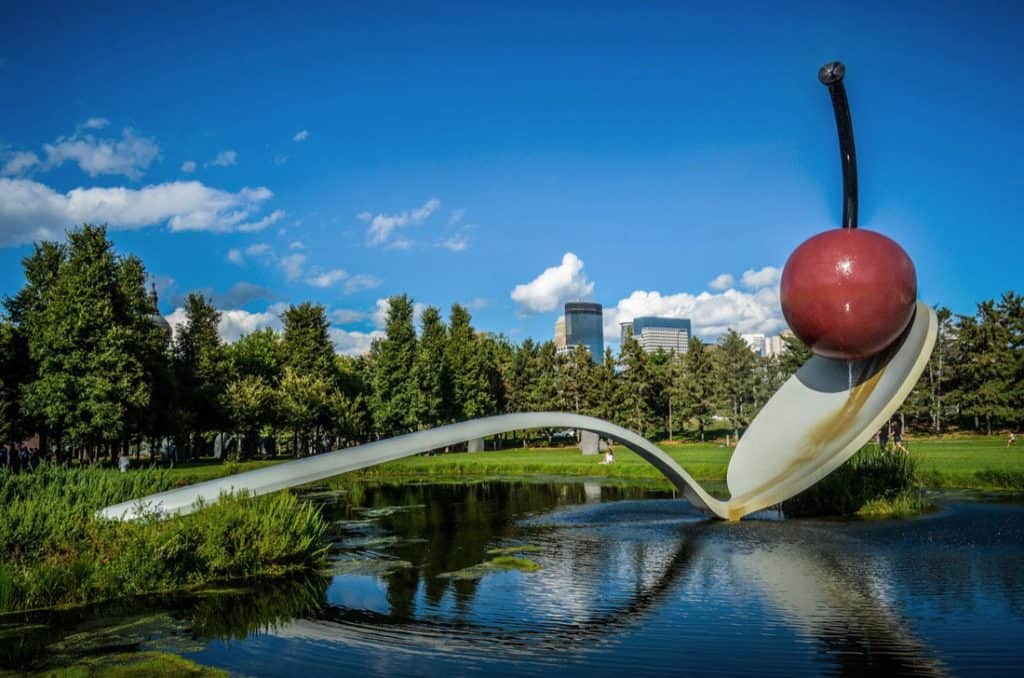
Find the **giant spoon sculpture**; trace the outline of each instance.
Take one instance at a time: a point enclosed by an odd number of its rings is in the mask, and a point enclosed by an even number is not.
[[[772,396],[751,424],[732,455],[727,472],[728,501],[712,497],[667,453],[632,431],[592,417],[560,412],[517,413],[476,419],[383,440],[160,493],[105,508],[100,514],[111,519],[133,519],[148,515],[186,514],[217,500],[225,492],[247,491],[258,496],[465,441],[515,430],[555,427],[585,429],[618,441],[656,467],[697,507],[723,519],[736,520],[798,494],[847,461],[900,406],[921,374],[934,347],[937,331],[936,314],[926,305],[916,301],[916,275],[910,258],[898,244],[880,233],[857,228],[857,175],[851,116],[843,83],[844,66],[836,61],[821,68],[819,78],[830,92],[837,124],[844,183],[843,228],[828,230],[800,244],[785,265],[781,283],[781,302],[784,315],[796,335],[813,350],[814,356]]]

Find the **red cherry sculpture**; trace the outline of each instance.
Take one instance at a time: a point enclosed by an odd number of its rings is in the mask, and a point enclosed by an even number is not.
[[[781,281],[781,307],[790,328],[814,353],[827,358],[849,360],[862,359],[878,353],[896,341],[912,320],[917,292],[915,268],[907,253],[895,242],[882,234],[857,228],[857,182],[855,153],[849,107],[842,81],[845,71],[842,63],[834,62],[822,67],[818,77],[830,90],[838,128],[844,183],[844,227],[816,235],[800,245],[786,262]]]
[[[852,360],[868,357],[883,350],[897,339],[912,319],[917,293],[915,269],[907,253],[893,240],[877,232],[861,229],[838,228],[814,236],[799,246],[788,259],[781,279],[781,302],[784,315],[793,332],[815,353],[828,358]]]

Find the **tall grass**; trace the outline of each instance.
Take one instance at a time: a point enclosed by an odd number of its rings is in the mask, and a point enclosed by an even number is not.
[[[917,462],[912,456],[900,453],[885,453],[872,445],[862,449],[845,464],[810,488],[783,503],[782,507],[786,516],[833,516],[903,514],[917,512],[928,507],[917,485]]]
[[[193,515],[166,520],[152,518],[126,523],[98,519],[95,511],[107,505],[169,489],[177,483],[165,470],[143,470],[123,474],[99,469],[70,469],[43,465],[31,473],[0,472],[0,612],[88,602],[166,590],[217,581],[322,566],[325,554],[322,538],[327,527],[317,508],[285,492],[259,498],[241,495],[229,496]]]

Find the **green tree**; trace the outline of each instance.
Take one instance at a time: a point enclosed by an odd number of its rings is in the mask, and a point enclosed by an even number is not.
[[[414,310],[412,301],[405,295],[390,297],[384,338],[374,342],[372,350],[373,374],[373,386],[371,400],[371,409],[378,434],[389,436],[407,431],[415,427],[416,423],[414,408],[412,375],[415,362],[417,346],[413,317]]]
[[[179,396],[180,416],[188,442],[188,449],[193,456],[199,453],[201,440],[204,433],[220,430],[226,419],[222,407],[222,397],[230,377],[231,366],[228,355],[219,337],[218,330],[221,314],[213,306],[210,300],[200,294],[190,293],[184,302],[185,321],[179,325],[175,334],[174,357],[175,375]]]
[[[446,404],[451,398],[451,377],[445,354],[447,338],[447,330],[439,312],[435,307],[428,307],[423,313],[421,319],[422,330],[418,341],[412,370],[413,418],[419,427],[434,427],[444,422]]]
[[[301,374],[316,374],[330,378],[334,368],[334,348],[329,335],[329,323],[323,305],[306,302],[297,306],[292,304],[281,316],[283,324],[282,351],[285,365],[292,368]]]
[[[234,373],[241,376],[255,376],[260,378],[267,384],[272,386],[278,383],[282,375],[285,362],[285,349],[280,335],[271,328],[265,328],[245,335],[229,347],[228,351]]]
[[[130,427],[138,412],[149,405],[153,387],[148,368],[149,351],[158,330],[150,324],[141,262],[131,256],[124,260],[116,255],[103,227],[86,225],[69,233],[66,255],[38,301],[25,309],[29,355],[36,368],[35,378],[24,386],[24,410],[39,420],[51,431],[59,431],[73,443],[95,452],[108,449],[113,453],[114,444],[126,446]]]
[[[706,428],[710,424],[715,407],[715,387],[713,362],[705,344],[698,337],[690,337],[688,344],[688,351],[684,354],[678,378],[674,385],[678,403],[677,407],[682,416],[696,422],[699,439],[704,442]]]
[[[239,458],[251,456],[258,442],[260,429],[268,417],[268,412],[274,402],[274,391],[259,375],[244,375],[229,382],[223,395],[223,409],[227,414],[234,430],[240,434],[238,454]]]
[[[304,374],[291,367],[286,367],[279,386],[277,402],[285,425],[292,431],[293,451],[298,457],[319,449],[321,438],[321,425],[330,413],[331,402],[336,390],[332,388],[328,380],[324,375],[312,374]]]
[[[749,408],[754,399],[756,356],[745,341],[731,328],[722,338],[713,356],[714,380],[721,411],[729,420],[735,436],[739,436],[740,429],[749,421]]]
[[[620,387],[619,380],[616,370],[616,361],[610,348],[606,348],[602,363],[593,368],[591,384],[588,401],[587,413],[598,418],[608,421],[615,421],[617,413],[621,409],[620,400]]]
[[[783,333],[783,346],[779,360],[781,373],[785,379],[795,374],[812,355],[811,351],[801,340],[791,333]]]
[[[656,424],[654,402],[656,396],[655,387],[655,380],[650,367],[649,357],[636,339],[629,337],[622,345],[620,354],[622,387],[620,391],[622,408],[620,417],[625,426],[646,437],[653,437],[656,432]]]

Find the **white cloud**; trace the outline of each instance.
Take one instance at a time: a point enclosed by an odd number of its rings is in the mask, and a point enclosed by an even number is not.
[[[14,152],[6,155],[6,161],[0,170],[0,174],[9,175],[18,175],[30,167],[38,165],[40,161],[38,157],[34,152]]]
[[[519,305],[521,313],[532,314],[553,311],[566,301],[587,298],[593,293],[594,283],[589,281],[583,271],[584,263],[574,253],[568,252],[563,255],[561,264],[547,269],[531,282],[517,285],[509,295]]]
[[[722,291],[733,287],[735,280],[733,275],[726,273],[724,273],[719,275],[708,283],[710,289]]]
[[[338,282],[348,277],[348,273],[342,269],[335,269],[316,274],[305,279],[308,284],[315,287],[324,288],[331,287]]]
[[[265,312],[251,312],[240,309],[220,309],[221,317],[218,327],[218,334],[223,341],[233,343],[246,334],[269,327],[280,331],[282,324],[277,313],[272,306]],[[180,326],[185,323],[187,316],[184,307],[177,307],[175,311],[165,317],[176,337]]]
[[[237,160],[237,152],[233,150],[225,150],[218,153],[214,160],[210,161],[207,165],[227,167],[226,166],[236,165]]]
[[[302,277],[304,265],[307,259],[305,255],[296,253],[285,256],[280,259],[279,264],[289,281],[292,281]]]
[[[102,129],[109,125],[109,120],[102,117],[93,117],[88,119],[80,125],[81,128],[86,129]]]
[[[358,215],[359,219],[371,222],[367,232],[368,244],[373,245],[385,245],[396,246],[395,243],[388,243],[389,239],[395,229],[413,225],[421,223],[437,210],[441,204],[440,199],[432,198],[419,208],[390,215],[382,213],[373,216],[368,212],[363,212]],[[398,240],[404,250],[412,244],[407,240]]]
[[[381,298],[376,301],[374,311],[369,315],[375,327],[382,329],[386,327],[388,313],[390,305],[388,298]],[[418,326],[423,312],[427,309],[427,304],[419,302],[414,302],[413,307],[413,320],[415,325]]]
[[[329,335],[334,345],[336,353],[350,355],[359,355],[367,353],[370,349],[374,340],[385,336],[384,332],[377,330],[367,333],[356,331],[349,331],[338,328],[329,328]]]
[[[462,220],[464,218],[466,210],[464,208],[460,208],[452,211],[448,221],[448,226],[451,227],[457,226]]]
[[[488,301],[484,298],[480,297],[476,297],[468,302],[466,305],[469,309],[474,310],[482,310],[488,307]]]
[[[239,266],[244,265],[245,261],[242,252],[238,248],[234,248],[229,251],[227,257],[228,261]]]
[[[452,236],[451,236],[440,243],[440,246],[451,251],[458,252],[468,249],[469,241],[468,237],[463,234],[457,234]]]
[[[657,291],[635,291],[628,297],[619,301],[615,307],[604,309],[604,333],[607,341],[617,341],[619,337],[619,323],[629,321],[641,316],[654,316],[691,319],[694,333],[703,338],[714,339],[730,328],[742,333],[756,333],[775,334],[786,326],[781,313],[777,291],[772,288],[764,288],[753,294],[732,289],[719,293],[702,292],[696,295],[683,292],[665,295]]]
[[[246,187],[236,193],[210,188],[197,181],[180,181],[151,185],[138,189],[121,187],[99,188],[77,188],[62,194],[45,185],[28,179],[0,179],[0,246],[10,246],[42,239],[55,239],[66,229],[83,222],[106,224],[112,229],[134,229],[166,223],[172,231],[192,230],[222,232],[251,230],[255,224],[245,223],[246,219],[256,213],[264,202],[274,196],[270,190],[262,187],[253,189]]]
[[[295,134],[292,139],[295,142],[300,142],[304,141],[308,139],[310,135],[309,130],[303,129]]]
[[[382,282],[378,277],[366,274],[359,274],[353,276],[344,282],[344,291],[349,294],[364,290],[374,289],[380,286]]]
[[[250,222],[238,224],[234,229],[240,232],[254,232],[262,230],[283,218],[287,213],[283,210],[274,210],[272,213],[254,222]]]
[[[191,173],[195,171],[197,167],[196,161],[188,160],[182,163],[180,170],[185,173]]]
[[[744,272],[741,277],[742,284],[749,289],[754,290],[774,285],[779,282],[781,275],[781,269],[771,266],[766,266],[759,270],[750,269]]]
[[[289,244],[289,249],[296,250],[301,250],[306,249],[306,245],[300,241],[294,241]]]
[[[259,256],[271,253],[271,245],[264,243],[255,243],[248,246],[245,250],[245,254],[249,256]]]
[[[89,134],[58,138],[53,144],[43,144],[47,157],[47,167],[57,167],[70,160],[78,164],[81,169],[92,177],[103,174],[123,175],[133,179],[139,179],[151,163],[159,154],[159,147],[154,139],[136,136],[131,128],[124,128],[121,139],[99,139]]]
[[[343,325],[362,321],[367,317],[367,313],[360,311],[349,309],[335,309],[328,314],[330,321]]]

